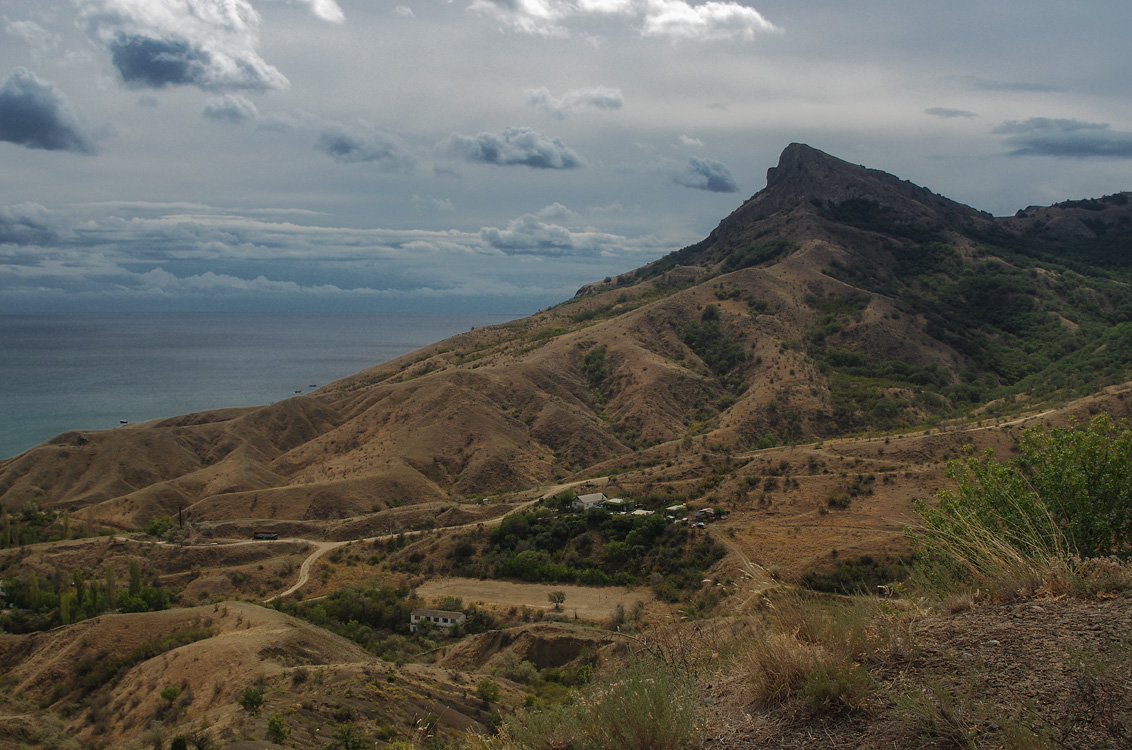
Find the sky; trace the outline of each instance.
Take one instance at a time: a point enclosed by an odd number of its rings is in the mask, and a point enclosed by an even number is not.
[[[1132,4],[1125,0],[952,0],[751,0],[97,0],[0,0],[0,313],[193,311],[436,312],[482,311],[526,314],[570,298],[581,285],[629,270],[704,238],[719,221],[765,185],[765,174],[787,144],[801,141],[847,161],[885,170],[973,207],[1002,216],[1030,206],[1132,190]]]

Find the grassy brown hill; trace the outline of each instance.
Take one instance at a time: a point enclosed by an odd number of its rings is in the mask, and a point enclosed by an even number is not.
[[[587,286],[574,299],[520,321],[466,333],[334,383],[312,394],[263,407],[208,412],[99,432],[70,432],[0,464],[0,505],[14,509],[33,499],[94,522],[132,529],[181,509],[197,526],[249,518],[316,522],[372,516],[371,530],[390,526],[384,519],[404,505],[443,504],[590,475],[646,451],[664,455],[671,478],[688,472],[703,445],[741,451],[846,434],[904,430],[989,408],[988,416],[1010,410],[1023,391],[1044,399],[1087,393],[1128,378],[1132,345],[1132,293],[1124,257],[1132,221],[1126,194],[1024,211],[1009,219],[996,219],[887,174],[847,163],[795,143],[768,174],[768,186],[727,217],[707,239],[636,271]]]
[[[285,713],[294,744],[320,747],[320,733],[328,739],[335,723],[354,722],[369,735],[412,737],[418,728],[414,723],[427,714],[444,714],[446,731],[477,729],[486,713],[463,676],[421,664],[396,666],[381,661],[349,641],[287,615],[247,603],[227,602],[208,606],[126,615],[106,615],[70,626],[28,635],[0,635],[0,670],[4,675],[4,694],[0,699],[0,747],[151,747],[160,736],[166,742],[174,725],[180,734],[206,733],[216,747],[241,739],[264,736],[267,716]],[[240,701],[249,687],[262,693],[263,704],[251,712]]]

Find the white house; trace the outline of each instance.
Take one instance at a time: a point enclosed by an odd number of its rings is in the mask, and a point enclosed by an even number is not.
[[[571,503],[571,507],[576,510],[585,510],[602,505],[607,499],[604,493],[599,492],[575,496]]]
[[[466,615],[461,612],[427,609],[413,609],[410,614],[410,632],[417,632],[420,623],[429,622],[439,628],[449,629],[466,621]]]

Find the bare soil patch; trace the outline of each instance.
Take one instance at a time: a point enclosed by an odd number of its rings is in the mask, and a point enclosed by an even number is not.
[[[547,598],[551,591],[565,592],[565,600],[559,612],[565,616],[592,620],[608,618],[619,603],[627,609],[639,601],[647,605],[656,598],[648,587],[588,587],[559,584],[529,584],[462,578],[445,578],[430,581],[417,588],[417,593],[426,600],[436,600],[447,595],[461,598],[466,606],[474,603],[497,608],[524,607],[553,613],[554,607]]]

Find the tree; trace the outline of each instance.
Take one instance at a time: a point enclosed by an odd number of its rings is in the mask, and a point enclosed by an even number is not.
[[[116,602],[115,579],[114,569],[108,563],[105,568],[104,577],[105,585],[109,607],[113,608]]]
[[[129,565],[129,585],[128,594],[131,596],[136,596],[140,594],[142,587],[142,578],[140,562],[136,559],[131,559]]]
[[[498,684],[489,678],[485,678],[478,683],[476,689],[476,696],[486,702],[498,702],[500,695],[500,688]]]
[[[29,575],[28,594],[28,607],[33,610],[38,609],[40,605],[40,585],[38,576],[36,571],[32,570]]]
[[[559,590],[548,593],[548,600],[553,604],[556,611],[560,609],[566,598],[565,592]]]
[[[247,711],[254,714],[258,712],[264,701],[262,690],[255,686],[248,686],[244,691],[239,700],[240,705]]]
[[[283,716],[279,714],[272,714],[267,721],[267,736],[274,744],[282,744],[289,738],[291,731]]]
[[[345,750],[364,750],[373,746],[363,730],[350,723],[345,723],[338,726],[332,736],[336,743],[335,747]]]

